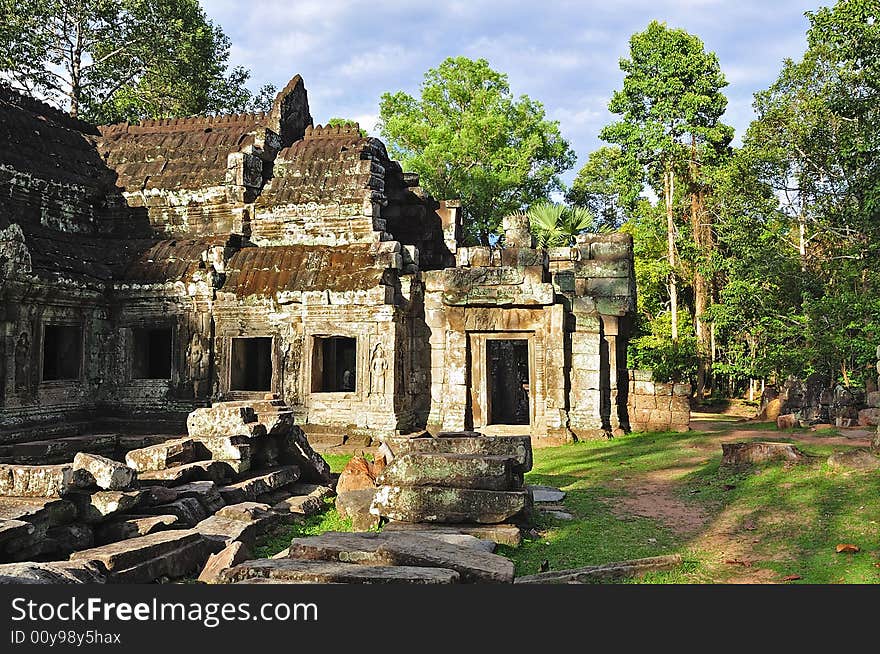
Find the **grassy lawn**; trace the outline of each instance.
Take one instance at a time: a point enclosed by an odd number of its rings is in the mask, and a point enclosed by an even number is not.
[[[880,476],[875,472],[838,472],[825,465],[825,458],[840,446],[798,445],[803,451],[818,457],[808,464],[787,467],[777,462],[736,472],[721,468],[717,437],[694,431],[688,434],[653,434],[631,435],[609,441],[589,442],[536,451],[534,470],[525,477],[528,483],[556,486],[568,492],[565,502],[577,519],[573,521],[546,520],[538,525],[542,538],[525,542],[519,549],[501,548],[516,564],[517,574],[534,574],[545,559],[553,570],[662,554],[681,553],[686,563],[677,571],[652,574],[639,581],[650,583],[708,583],[729,581],[748,567],[750,573],[765,569],[764,581],[782,581],[788,574],[802,577],[796,583],[880,583]],[[674,532],[661,520],[633,516],[614,506],[626,493],[627,485],[658,474],[669,478],[672,496],[706,517],[705,525],[690,532]],[[855,543],[863,549],[858,554],[836,554],[837,543]],[[747,556],[730,556],[727,539],[747,551]],[[791,440],[796,431],[774,435],[772,440]]]
[[[519,548],[499,546],[498,552],[514,560],[517,575],[537,573],[545,559],[553,570],[680,552],[685,564],[675,571],[649,574],[633,583],[709,583],[735,581],[781,582],[789,574],[801,577],[791,583],[880,583],[880,476],[875,472],[840,472],[824,463],[828,455],[847,446],[798,442],[801,430],[776,431],[772,423],[748,425],[749,430],[768,431],[766,439],[797,442],[800,449],[815,457],[808,463],[789,467],[777,462],[736,471],[720,467],[721,451],[718,434],[700,432],[627,435],[610,441],[594,441],[534,451],[534,468],[526,477],[527,483],[555,486],[568,492],[563,504],[576,518],[567,522],[538,514],[538,538],[526,539]],[[639,489],[660,479],[664,499],[676,504],[676,510],[699,516],[687,529],[668,521],[661,510],[654,518],[635,516],[626,501]],[[350,522],[341,520],[329,500],[327,510],[302,524],[289,526],[260,545],[257,556],[269,556],[285,548],[292,537],[334,530],[350,531]],[[351,454],[325,456],[335,472],[341,470]],[[856,554],[837,554],[834,547],[839,543],[854,543],[862,549]],[[720,435],[729,440],[737,437],[731,433]]]

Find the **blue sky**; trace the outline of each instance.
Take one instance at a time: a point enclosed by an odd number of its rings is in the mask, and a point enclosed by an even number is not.
[[[545,0],[525,2],[486,0],[416,2],[343,0],[201,0],[207,15],[221,26],[232,41],[231,62],[250,68],[254,89],[269,81],[280,88],[296,73],[303,75],[316,124],[335,116],[354,119],[374,135],[379,99],[383,92],[401,90],[416,94],[425,71],[449,56],[484,57],[494,69],[507,73],[514,94],[525,94],[542,102],[578,155],[578,165],[563,176],[568,184],[591,151],[599,147],[598,132],[614,118],[607,110],[608,98],[623,82],[618,60],[627,54],[630,34],[643,30],[653,18],[702,37],[707,49],[716,52],[730,84],[726,90],[729,101],[725,122],[736,127],[737,141],[753,117],[752,94],[773,82],[785,57],[799,58],[805,50],[807,21],[803,14],[833,0],[667,0],[587,1]]]

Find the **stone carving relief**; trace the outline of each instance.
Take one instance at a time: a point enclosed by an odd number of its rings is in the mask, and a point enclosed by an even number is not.
[[[384,395],[386,386],[386,374],[388,367],[388,363],[381,343],[377,343],[372,353],[370,365],[370,394]]]
[[[191,337],[186,352],[187,360],[191,374],[193,389],[193,397],[199,397],[202,383],[207,377],[209,373],[209,354],[206,350],[203,340],[198,332],[194,332]]]
[[[30,387],[30,368],[29,364],[30,352],[30,341],[27,333],[22,332],[17,341],[15,352],[15,389],[19,392],[26,392]]]

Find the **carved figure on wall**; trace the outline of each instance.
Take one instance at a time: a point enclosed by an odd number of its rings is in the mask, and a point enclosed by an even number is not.
[[[21,333],[16,344],[15,355],[15,385],[16,391],[27,391],[30,386],[30,378],[29,374],[30,370],[29,362],[30,350],[29,338],[27,333]]]
[[[192,376],[193,392],[193,397],[198,397],[203,380],[207,378],[209,364],[208,355],[204,347],[203,340],[198,332],[194,332],[191,337],[186,352],[187,359]]]
[[[6,374],[7,370],[6,351],[6,340],[4,335],[0,334],[0,406],[5,405],[6,385]]]
[[[370,390],[371,394],[376,394],[381,395],[385,394],[385,384],[386,372],[388,368],[388,363],[381,343],[377,343],[372,354],[370,367],[371,377]]]

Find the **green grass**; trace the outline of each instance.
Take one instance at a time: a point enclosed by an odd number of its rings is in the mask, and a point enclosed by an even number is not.
[[[880,527],[880,477],[874,472],[838,472],[824,464],[828,454],[847,447],[798,444],[801,449],[815,457],[808,464],[786,466],[779,462],[736,472],[720,467],[720,446],[709,449],[711,436],[696,431],[685,434],[645,434],[536,450],[533,471],[526,476],[527,483],[557,486],[568,492],[564,503],[576,517],[575,521],[542,520],[537,526],[541,538],[526,540],[520,548],[500,548],[500,552],[514,560],[518,575],[536,573],[544,559],[555,570],[663,554],[681,553],[685,564],[675,571],[649,574],[635,583],[700,583],[725,581],[743,569],[725,563],[718,541],[706,538],[707,532],[723,532],[731,522],[733,539],[745,540],[751,571],[765,569],[764,581],[781,581],[786,575],[800,575],[799,583],[880,583]],[[613,510],[623,487],[643,475],[662,472],[666,469],[684,470],[673,483],[673,492],[683,503],[691,503],[709,517],[706,524],[694,533],[678,535],[659,522]],[[836,554],[837,543],[855,543],[863,549],[858,554]],[[796,441],[799,430],[794,430],[775,440]],[[723,529],[712,529],[720,519],[725,521]]]
[[[329,531],[352,531],[351,520],[341,518],[334,507],[332,499],[326,499],[324,511],[316,515],[308,517],[301,523],[285,525],[277,528],[262,538],[258,540],[254,553],[256,558],[268,558],[287,548],[293,538],[316,535]]]

